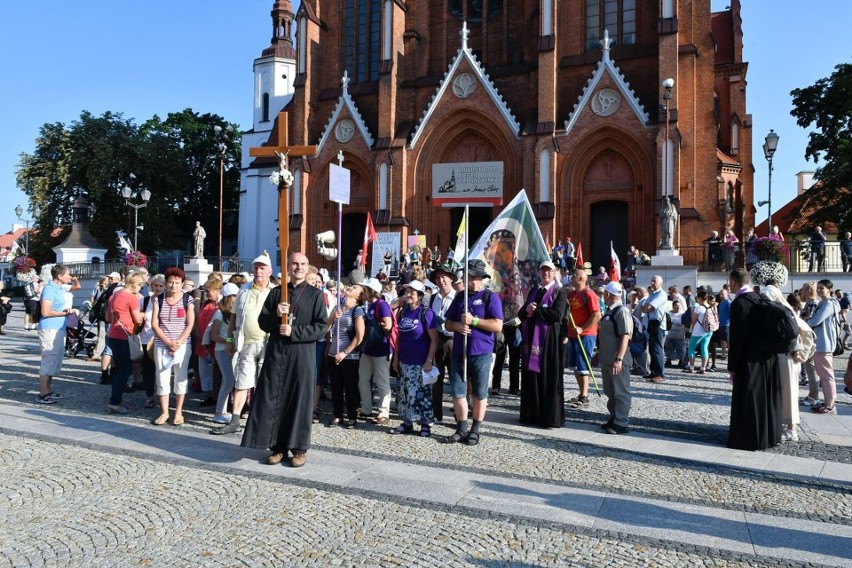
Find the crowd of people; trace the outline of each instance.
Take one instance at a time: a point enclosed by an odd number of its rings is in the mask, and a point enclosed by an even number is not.
[[[589,390],[599,375],[607,401],[608,419],[600,427],[610,435],[630,432],[631,374],[640,375],[654,385],[665,382],[672,367],[696,374],[717,373],[717,359],[724,359],[733,385],[729,447],[753,450],[764,449],[782,441],[798,439],[799,407],[807,407],[817,414],[836,414],[832,354],[849,339],[849,298],[826,280],[806,284],[798,293],[785,298],[773,284],[753,290],[743,269],[732,270],[729,283],[718,291],[665,285],[657,274],[644,286],[593,278],[582,267],[564,271],[550,259],[539,264],[537,283],[515,314],[504,313],[500,295],[488,287],[490,275],[483,260],[471,260],[460,268],[439,264],[428,270],[414,264],[397,282],[366,278],[345,283],[337,295],[337,283],[309,264],[304,254],[292,253],[284,279],[272,277],[272,261],[265,252],[252,261],[252,274],[213,274],[198,287],[176,266],[152,276],[143,269],[127,266],[101,280],[91,294],[92,313],[105,342],[93,355],[102,365],[101,383],[111,385],[107,413],[127,414],[124,393],[145,390],[145,407],[156,410],[151,424],[182,426],[185,397],[190,387],[202,392],[201,405],[211,407],[214,436],[242,433],[242,446],[271,450],[266,462],[305,465],[312,425],[320,422],[319,399],[328,384],[332,410],[329,425],[353,429],[366,420],[394,435],[409,434],[430,438],[435,421],[444,422],[444,387],[448,383],[456,429],[439,442],[478,445],[490,396],[502,394],[502,373],[508,364],[509,394],[520,396],[520,423],[547,428],[562,427],[566,410],[583,411],[589,404]],[[38,323],[25,320],[25,329],[37,324],[42,351],[38,403],[53,404],[62,398],[51,385],[63,362],[66,318],[80,315],[71,302],[72,275],[63,265],[54,265],[50,281],[38,286]],[[796,339],[777,352],[762,351],[747,339],[755,333],[753,313],[764,313],[766,301],[787,309],[796,329]],[[575,378],[577,395],[565,400],[565,369]],[[390,425],[394,376],[398,425]],[[852,371],[847,370],[845,388],[852,395]],[[798,386],[808,385],[809,396],[798,398]]]

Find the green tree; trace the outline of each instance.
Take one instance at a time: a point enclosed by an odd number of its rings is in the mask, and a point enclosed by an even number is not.
[[[791,113],[797,120],[798,125],[807,129],[814,128],[809,134],[809,140],[804,156],[821,164],[814,174],[819,182],[804,194],[804,199],[799,211],[811,211],[810,217],[817,223],[828,221],[836,223],[841,230],[849,230],[852,226],[852,64],[844,63],[837,66],[830,77],[821,79],[809,87],[791,91],[794,107]]]
[[[41,128],[32,154],[22,153],[17,173],[18,186],[28,195],[31,207],[39,207],[42,213],[33,225],[51,230],[39,231],[30,241],[31,253],[41,262],[53,261],[52,248],[66,237],[72,218],[72,202],[81,194],[90,202],[90,229],[94,237],[108,249],[107,258],[117,258],[116,230],[133,231],[134,213],[119,192],[127,184],[133,183],[134,189],[148,189],[153,194],[147,206],[139,211],[139,221],[145,228],[139,234],[139,249],[149,254],[159,250],[184,249],[197,220],[201,220],[211,238],[209,244],[218,240],[219,170],[218,163],[222,142],[225,156],[224,196],[225,210],[236,210],[238,202],[240,145],[238,141],[216,138],[213,125],[229,125],[223,118],[212,114],[200,115],[187,109],[178,113],[169,114],[165,121],[155,116],[140,127],[120,114],[108,112],[97,117],[86,111],[67,127],[63,123],[45,124]],[[226,235],[237,235],[236,216],[227,216]],[[207,254],[216,254],[212,244]]]

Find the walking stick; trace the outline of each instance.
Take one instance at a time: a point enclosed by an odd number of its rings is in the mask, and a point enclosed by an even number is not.
[[[578,343],[584,359],[586,363],[595,388],[595,390],[598,396],[601,397],[601,395],[592,367],[590,360],[579,334],[578,335]],[[573,328],[577,328],[578,327],[575,323],[571,312],[569,307],[568,313],[570,322]]]

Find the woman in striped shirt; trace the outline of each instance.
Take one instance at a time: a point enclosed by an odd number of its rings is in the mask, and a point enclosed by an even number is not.
[[[172,424],[178,427],[184,423],[182,410],[187,387],[187,374],[190,357],[190,351],[187,342],[193,328],[195,319],[194,304],[182,289],[185,278],[184,271],[176,267],[169,267],[164,274],[166,281],[166,292],[154,301],[152,316],[152,327],[155,335],[154,350],[154,358],[156,378],[156,389],[160,404],[161,414],[151,422],[155,425],[163,425],[169,420],[168,411],[172,369],[174,369],[175,414]]]

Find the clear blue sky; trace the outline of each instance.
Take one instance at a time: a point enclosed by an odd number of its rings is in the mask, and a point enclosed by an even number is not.
[[[0,96],[0,196],[0,233],[7,232],[15,221],[14,206],[26,204],[25,196],[16,188],[15,169],[21,152],[32,152],[39,127],[48,122],[72,122],[86,109],[97,115],[112,110],[139,121],[188,107],[200,112],[213,112],[243,126],[250,125],[252,106],[252,62],[270,42],[272,0],[146,0],[142,2],[117,2],[113,0],[81,0],[73,2],[4,1],[0,29],[0,77],[4,78]],[[795,173],[815,166],[804,160],[807,133],[790,116],[792,88],[807,86],[830,74],[837,63],[852,61],[852,36],[847,28],[852,19],[852,3],[848,0],[820,0],[817,9],[805,9],[799,0],[743,0],[744,56],[748,63],[748,108],[753,117],[755,201],[767,198],[767,167],[760,148],[771,127],[780,135],[773,179],[773,211],[795,196]],[[727,0],[711,0],[714,10],[725,9]],[[766,207],[759,208],[758,219],[766,218]]]

